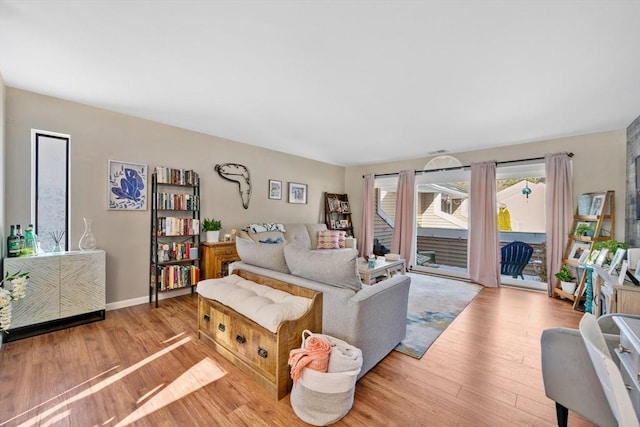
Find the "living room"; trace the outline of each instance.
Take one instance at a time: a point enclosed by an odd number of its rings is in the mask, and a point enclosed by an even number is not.
[[[148,300],[150,211],[119,212],[106,209],[107,168],[109,160],[196,170],[201,178],[201,216],[221,219],[223,226],[222,235],[252,222],[273,221],[285,223],[323,223],[323,192],[348,193],[357,234],[362,210],[363,194],[362,175],[369,173],[392,173],[407,169],[421,169],[434,156],[427,153],[444,147],[438,142],[424,143],[423,154],[406,158],[392,149],[386,157],[394,160],[360,164],[356,161],[347,165],[322,161],[254,145],[252,141],[239,141],[142,118],[132,110],[131,114],[116,112],[118,100],[102,109],[80,99],[74,101],[44,94],[48,90],[36,91],[13,86],[0,76],[0,126],[1,130],[0,195],[4,208],[0,215],[0,236],[5,242],[9,224],[27,224],[31,218],[31,130],[35,129],[66,134],[71,137],[70,163],[71,167],[69,237],[70,249],[76,249],[84,228],[82,218],[91,218],[98,247],[106,251],[107,302],[108,316],[123,317],[116,309],[146,304]],[[542,156],[550,152],[572,152],[574,200],[580,194],[594,191],[615,190],[617,207],[624,207],[627,187],[627,128],[639,116],[636,110],[624,123],[615,128],[602,127],[591,132],[558,135],[550,131],[534,139],[524,137],[501,142],[490,148],[456,151],[453,155],[466,165],[480,161],[508,161]],[[253,185],[249,209],[243,208],[236,186],[221,179],[214,169],[214,165],[226,162],[242,163],[250,170]],[[289,182],[307,184],[307,204],[287,204],[286,193],[282,200],[268,199],[268,179],[282,180],[284,190]],[[381,377],[398,375],[408,379],[411,375],[411,362],[382,368],[377,374]],[[567,325],[575,326],[577,317],[559,301],[549,299],[548,305],[567,317]],[[616,210],[617,239],[625,240],[625,208]],[[504,296],[517,306],[518,296]],[[368,150],[366,142],[359,143],[359,150]],[[365,383],[363,394],[374,384]],[[399,366],[406,370],[400,373],[392,371]],[[637,84],[629,90],[637,91]]]

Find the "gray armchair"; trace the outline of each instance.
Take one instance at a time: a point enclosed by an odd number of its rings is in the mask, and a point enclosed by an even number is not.
[[[595,424],[602,427],[618,425],[609,405],[586,348],[582,337],[578,329],[557,327],[544,330],[541,337],[541,358],[543,379],[546,396],[555,401],[557,418],[559,427],[567,427],[568,411],[573,411]],[[619,345],[619,330],[613,321],[612,316],[622,316],[640,319],[640,315],[620,314],[603,315],[597,320],[612,355],[616,353],[612,350]]]

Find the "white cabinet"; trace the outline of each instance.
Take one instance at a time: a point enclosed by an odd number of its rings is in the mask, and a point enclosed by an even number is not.
[[[19,271],[29,273],[29,278],[24,299],[13,302],[12,319],[11,328],[6,338],[15,339],[90,321],[104,319],[106,303],[105,252],[101,250],[89,250],[46,254],[30,257],[4,258],[4,273],[14,274]]]
[[[613,316],[614,321],[620,329],[620,344],[616,351],[620,360],[620,368],[623,380],[631,398],[636,415],[640,417],[640,324],[640,320],[637,319]]]

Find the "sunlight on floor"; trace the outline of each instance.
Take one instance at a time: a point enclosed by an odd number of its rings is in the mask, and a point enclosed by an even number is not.
[[[74,387],[36,406],[1,423],[0,425],[5,425],[36,412],[31,418],[18,425],[22,427],[55,425],[71,415],[70,405],[94,394],[110,386],[143,367],[193,340],[193,337],[186,337],[121,371],[113,374],[94,385],[89,385],[86,389],[73,394],[76,390],[117,369],[119,366],[114,367],[81,383]],[[179,376],[168,385],[160,384],[142,396],[135,402],[138,408],[115,425],[123,426],[133,422],[223,377],[227,373],[210,358],[204,358]],[[55,400],[59,403],[45,410],[45,405]],[[115,416],[101,424],[109,425],[119,417]],[[180,334],[162,343],[174,341],[184,334]],[[69,396],[64,400],[60,401],[65,395]]]

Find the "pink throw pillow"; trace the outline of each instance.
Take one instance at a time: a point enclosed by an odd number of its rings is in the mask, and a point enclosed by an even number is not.
[[[318,232],[318,244],[317,249],[337,249],[345,247],[345,237],[346,233],[344,231],[330,230],[323,230]]]

